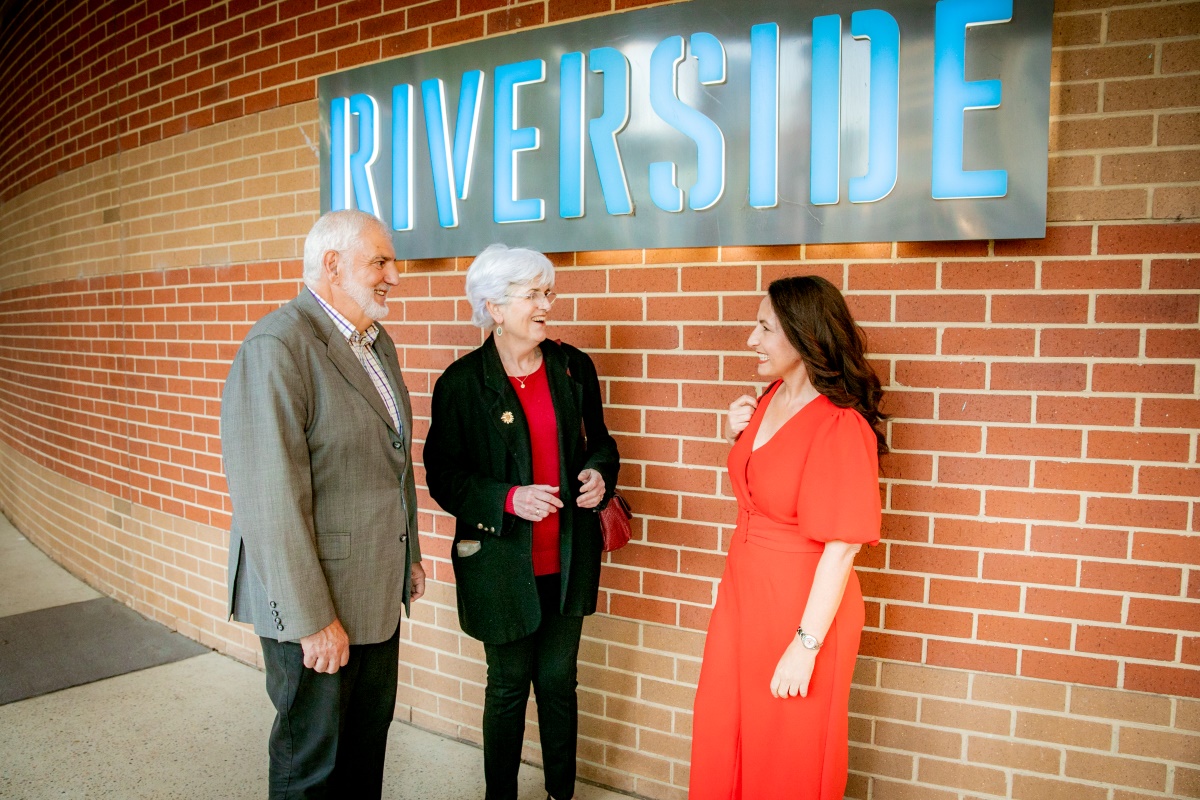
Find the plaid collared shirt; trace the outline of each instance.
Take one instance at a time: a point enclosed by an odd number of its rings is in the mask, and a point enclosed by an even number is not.
[[[364,368],[384,403],[394,424],[394,429],[403,436],[403,428],[400,419],[396,399],[383,370],[383,366],[373,348],[373,344],[379,333],[378,324],[372,323],[361,335],[348,320],[323,300],[320,296],[313,292],[315,298],[348,342],[352,350]]]

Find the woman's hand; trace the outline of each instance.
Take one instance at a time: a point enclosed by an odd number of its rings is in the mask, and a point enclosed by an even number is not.
[[[556,486],[534,484],[520,487],[514,492],[512,498],[514,511],[519,517],[534,522],[540,521],[564,506],[562,501],[556,496],[560,488]]]
[[[578,478],[582,483],[576,504],[581,508],[595,508],[603,498],[605,491],[605,483],[601,474],[596,469],[586,469],[579,473]]]
[[[742,395],[730,404],[727,419],[725,438],[732,443],[748,425],[759,401],[750,395]]]
[[[802,645],[798,637],[794,637],[776,665],[770,688],[772,695],[778,698],[794,697],[798,694],[806,698],[815,662],[817,651],[806,648]]]

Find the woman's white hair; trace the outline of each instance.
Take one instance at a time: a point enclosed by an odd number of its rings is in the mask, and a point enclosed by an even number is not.
[[[303,277],[306,284],[311,287],[319,283],[321,279],[325,252],[332,251],[344,254],[358,247],[365,230],[373,224],[385,235],[390,237],[391,233],[380,219],[368,213],[352,209],[345,209],[326,213],[317,220],[306,237],[304,246]]]
[[[539,252],[524,248],[511,248],[498,242],[487,247],[473,261],[467,272],[465,290],[467,298],[472,308],[472,325],[489,330],[495,323],[487,308],[487,301],[501,306],[509,301],[508,293],[512,285],[531,285],[552,286],[555,278],[553,266],[547,257]]]

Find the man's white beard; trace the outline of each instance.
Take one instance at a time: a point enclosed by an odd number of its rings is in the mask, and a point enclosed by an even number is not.
[[[379,302],[375,299],[374,288],[368,288],[347,280],[342,288],[350,298],[356,302],[367,317],[373,320],[378,320],[386,318],[389,312],[388,306],[384,303]]]

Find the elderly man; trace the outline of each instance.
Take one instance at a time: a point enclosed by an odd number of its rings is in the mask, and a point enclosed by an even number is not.
[[[297,297],[252,327],[234,359],[223,395],[221,429],[225,468],[233,508],[229,564],[229,611],[234,620],[252,623],[262,642],[268,694],[278,713],[269,740],[271,798],[380,797],[387,734],[396,701],[400,611],[422,595],[425,581],[417,535],[415,482],[410,456],[412,428],[411,406],[392,340],[376,321],[388,315],[387,296],[399,279],[391,233],[376,217],[350,210],[327,213],[313,225],[304,246],[304,288]]]

